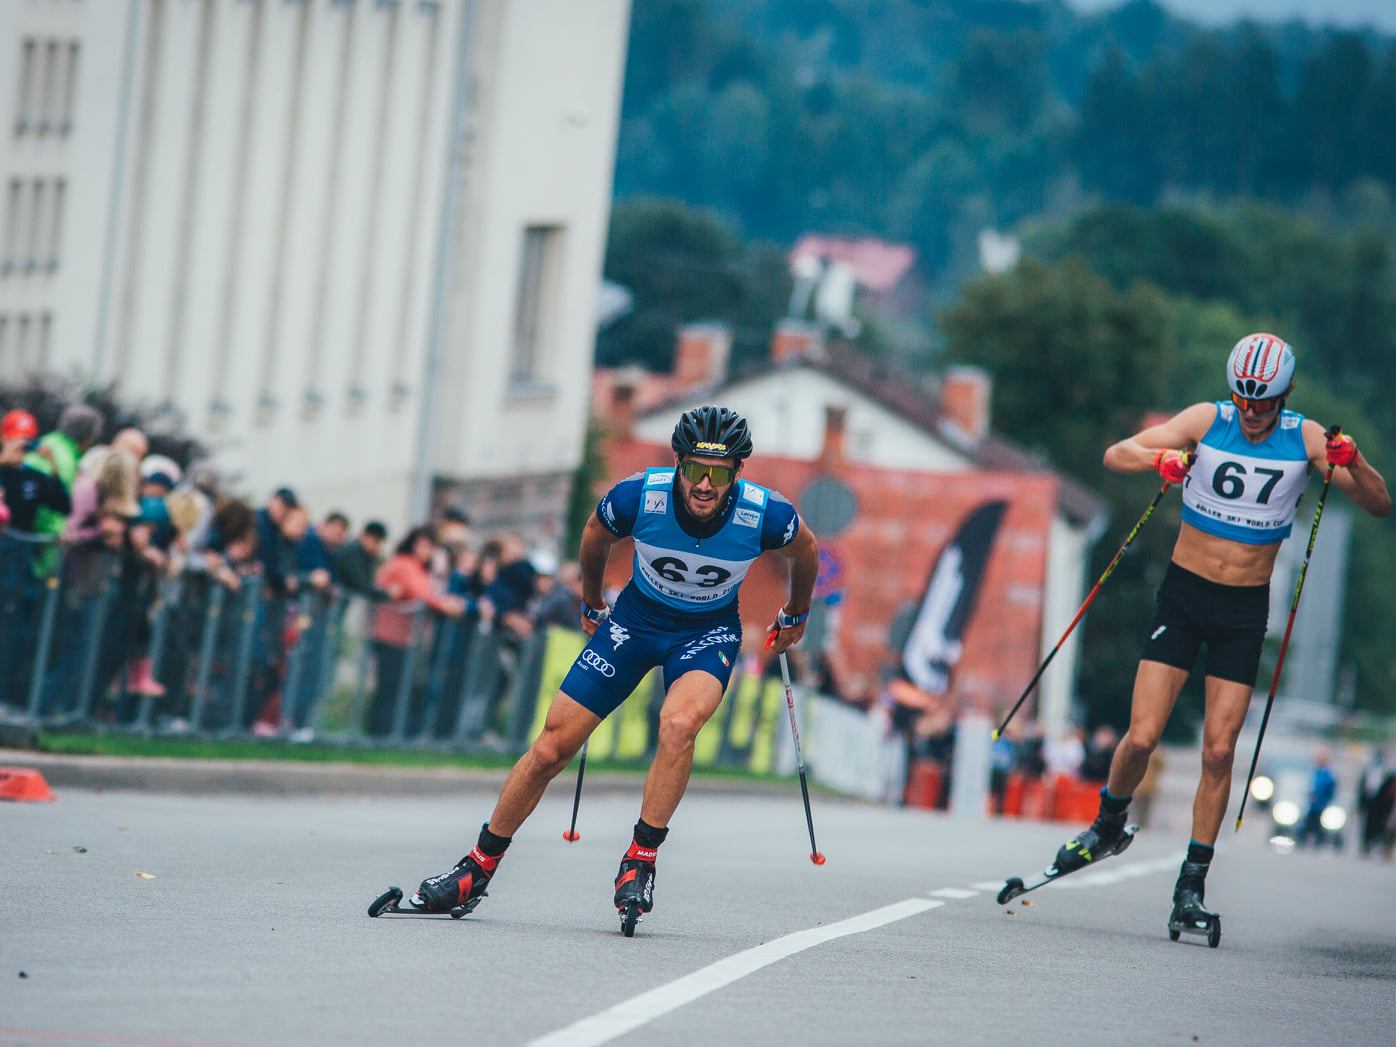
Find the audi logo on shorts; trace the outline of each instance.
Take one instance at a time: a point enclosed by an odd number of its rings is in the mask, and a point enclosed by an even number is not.
[[[594,651],[589,649],[582,652],[581,659],[584,664],[593,668],[606,677],[614,677],[616,670],[613,665]]]

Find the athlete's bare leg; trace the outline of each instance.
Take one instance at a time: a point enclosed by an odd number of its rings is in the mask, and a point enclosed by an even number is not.
[[[489,822],[490,833],[511,838],[536,807],[550,781],[562,771],[601,721],[599,717],[560,690],[552,701],[542,730],[527,752],[517,761],[507,777]]]
[[[1193,840],[1210,846],[1214,845],[1229,802],[1235,745],[1249,706],[1252,692],[1252,685],[1208,676],[1206,680],[1206,706],[1202,750],[1202,773],[1195,796],[1192,831]]]
[[[1147,770],[1150,755],[1157,746],[1177,698],[1188,676],[1188,671],[1156,661],[1141,660],[1138,666],[1134,688],[1130,724],[1113,757],[1107,785],[1111,795],[1118,797],[1132,796]]]
[[[662,828],[667,826],[685,791],[691,773],[696,736],[721,703],[724,688],[717,678],[704,671],[691,671],[681,676],[670,688],[661,710],[657,752],[645,782],[640,818],[651,827]]]

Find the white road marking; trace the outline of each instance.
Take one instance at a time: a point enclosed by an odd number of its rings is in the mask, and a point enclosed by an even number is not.
[[[1003,887],[1004,881],[1000,880],[998,881],[982,881],[971,884],[970,886],[977,891],[986,891],[997,892]]]
[[[979,891],[953,887],[946,887],[929,892],[932,897],[943,898],[953,900],[960,900],[978,896]],[[996,888],[1001,885],[995,885],[995,890]]]
[[[945,902],[919,898],[912,898],[834,923],[793,933],[717,961],[699,970],[624,1001],[612,1007],[531,1041],[528,1047],[592,1047],[606,1043],[678,1008],[789,956],[834,939],[874,929],[943,906]]]
[[[1097,870],[1089,870],[1063,878],[1053,886],[1058,889],[1084,889],[1092,887],[1111,885],[1141,876],[1176,868],[1180,863],[1176,856],[1151,860],[1120,863],[1114,863]]]

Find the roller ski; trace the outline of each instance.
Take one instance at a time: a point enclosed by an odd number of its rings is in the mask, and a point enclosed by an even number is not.
[[[416,892],[403,904],[404,893],[400,887],[392,886],[369,905],[368,915],[373,918],[385,915],[419,916],[446,915],[457,920],[473,912],[487,893],[486,888],[501,858],[490,857],[476,847],[451,870],[423,881]]]
[[[644,915],[653,910],[653,891],[656,875],[655,859],[657,855],[657,849],[643,847],[637,843],[632,843],[621,863],[616,877],[614,901],[620,920],[622,935],[633,938],[637,925]]]
[[[1174,905],[1169,919],[1168,928],[1170,940],[1176,942],[1183,933],[1206,937],[1208,946],[1212,948],[1218,947],[1221,935],[1220,916],[1203,908],[1206,865],[1184,861],[1174,892]]]
[[[1089,828],[1078,834],[1060,848],[1053,864],[1048,867],[1036,878],[1029,882],[1017,876],[1007,880],[997,896],[997,903],[1004,906],[1017,897],[1037,889],[1055,880],[1123,852],[1132,842],[1139,827],[1125,824],[1125,815],[1114,816],[1100,814]]]

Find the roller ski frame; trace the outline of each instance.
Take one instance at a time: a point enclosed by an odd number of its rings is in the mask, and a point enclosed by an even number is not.
[[[1206,938],[1208,948],[1218,948],[1221,936],[1220,916],[1205,909],[1203,905],[1205,886],[1205,865],[1185,862],[1174,895],[1174,904],[1169,918],[1168,929],[1170,941],[1177,942],[1183,933]]]
[[[420,909],[410,904],[403,905],[404,891],[394,884],[385,892],[374,900],[368,908],[367,914],[371,919],[386,915],[397,916],[435,917],[448,915],[452,920],[458,920],[471,913],[487,894],[482,894],[448,911],[438,912]]]
[[[1012,877],[1007,880],[997,896],[997,903],[1004,906],[1014,899],[1070,874],[1096,865],[1115,855],[1120,854],[1130,846],[1138,829],[1138,825],[1128,825],[1123,830],[1118,841],[1108,852],[1101,854],[1092,861],[1076,869],[1061,871],[1055,863],[1049,866],[1033,882],[1027,883],[1020,877]]]
[[[1168,931],[1170,941],[1177,942],[1182,934],[1188,934],[1206,938],[1208,948],[1218,948],[1221,937],[1221,922],[1220,915],[1203,911],[1188,921],[1179,918],[1179,914],[1176,908],[1169,918]]]
[[[638,901],[629,901],[618,909],[621,931],[626,938],[634,938],[636,927],[643,917]]]

